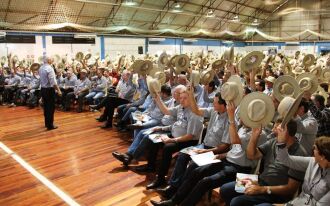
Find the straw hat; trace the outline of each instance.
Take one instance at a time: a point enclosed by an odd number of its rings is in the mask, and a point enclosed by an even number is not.
[[[241,59],[240,64],[240,68],[241,72],[251,72],[251,70],[258,67],[261,63],[264,58],[264,54],[261,52],[257,51],[253,51],[251,52]]]
[[[304,67],[309,67],[314,64],[315,60],[315,56],[311,54],[308,54],[304,56],[303,61],[302,63]]]
[[[295,53],[295,57],[297,60],[300,54],[300,51],[296,51]]]
[[[178,55],[175,59],[175,72],[176,74],[180,74],[182,71],[186,71],[190,65],[190,60],[188,56],[184,54],[180,54],[182,55]]]
[[[271,97],[263,93],[259,92],[254,92],[245,96],[242,100],[240,104],[240,118],[244,124],[245,125],[252,128],[258,127],[262,126],[263,127],[267,125],[273,119],[275,112],[275,107]]]
[[[31,72],[32,71],[36,71],[39,70],[40,66],[41,65],[37,63],[33,63],[30,67]]]
[[[158,61],[158,67],[161,68],[165,68],[167,65],[169,61],[169,56],[165,53],[167,52],[164,52],[159,56]]]
[[[179,55],[175,55],[171,57],[168,63],[168,67],[172,67],[172,69],[175,65],[175,63],[176,57]]]
[[[323,82],[329,83],[330,81],[330,68],[326,68],[322,70],[320,78]]]
[[[80,69],[80,73],[84,73],[87,74],[88,73],[86,69],[82,69],[81,71]]]
[[[84,54],[82,52],[78,52],[77,54],[76,52],[75,59],[78,61],[82,61],[84,57]]]
[[[153,63],[149,60],[137,60],[131,65],[130,70],[132,70],[134,72],[139,74],[143,76],[148,75],[150,71],[151,71],[153,67]]]
[[[147,86],[151,94],[153,95],[160,92],[161,90],[161,86],[160,82],[156,79],[152,77],[148,76],[147,77]]]
[[[321,65],[319,64],[311,66],[311,68],[310,73],[314,74],[318,79],[321,75],[322,71]]]
[[[223,55],[223,59],[227,61],[228,62],[229,62],[233,63],[234,59],[234,47],[229,47],[231,48],[227,48],[224,53]]]
[[[265,78],[265,82],[266,81],[273,83],[276,81],[276,78],[272,76],[267,76],[269,77]]]
[[[212,81],[213,81],[215,75],[215,71],[211,69],[207,69],[207,70],[202,71],[200,75],[200,83],[203,85],[207,85]]]
[[[226,60],[222,59],[218,59],[216,60],[211,64],[211,68],[214,70],[218,70],[222,68],[224,68],[225,64],[226,64]]]
[[[283,119],[281,125],[282,128],[289,122],[296,113],[298,109],[300,103],[302,99],[304,92],[300,92],[296,98],[297,99],[295,99],[291,97],[285,97],[280,103],[277,110],[281,118],[282,117]]]
[[[19,60],[17,55],[14,55],[12,59],[13,63],[16,64]]]
[[[154,78],[158,80],[161,84],[161,85],[165,84],[166,80],[166,75],[163,69],[158,67],[157,63],[156,65],[155,63],[153,66],[153,69],[150,70],[149,75]]]
[[[92,56],[92,54],[91,53],[87,53],[84,58],[86,60],[90,59]]]
[[[301,89],[300,88],[298,83],[295,79],[294,77],[287,75],[283,75],[276,79],[273,86],[273,93],[275,98],[279,101],[281,101],[284,97],[288,96],[292,97],[296,97],[299,93]]]
[[[302,91],[308,91],[312,94],[317,90],[318,86],[318,80],[316,76],[314,74],[310,73],[302,73],[296,77],[296,79]]]
[[[237,75],[232,75],[227,81],[227,82],[222,85],[220,90],[222,98],[227,101],[233,101],[236,107],[237,106],[239,105],[241,100],[242,100],[243,94],[243,87],[239,76]]]
[[[193,86],[197,86],[199,84],[200,80],[200,75],[199,71],[196,70],[192,70],[192,73],[190,75],[190,82]]]
[[[283,63],[285,64],[281,65],[281,69],[285,75],[293,75],[292,67],[290,63]]]

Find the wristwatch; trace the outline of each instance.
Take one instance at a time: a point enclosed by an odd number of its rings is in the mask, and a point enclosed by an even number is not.
[[[270,194],[272,193],[269,186],[267,186],[267,191],[266,191],[268,195],[272,195]]]

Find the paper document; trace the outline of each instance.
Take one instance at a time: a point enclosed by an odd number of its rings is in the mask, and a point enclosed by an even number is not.
[[[214,163],[221,162],[219,159],[215,159],[215,156],[213,152],[207,152],[205,153],[194,155],[191,156],[192,160],[199,166],[201,166]]]
[[[235,191],[239,193],[244,193],[246,188],[251,185],[254,184],[258,184],[258,175],[250,174],[237,173],[236,178]]]
[[[194,146],[190,146],[190,147],[185,148],[179,151],[182,153],[184,153],[190,155],[196,155],[198,154],[194,151],[197,149],[199,149]]]
[[[165,134],[151,134],[148,136],[150,140],[151,140],[155,143],[159,143],[162,142],[162,137],[169,137]]]

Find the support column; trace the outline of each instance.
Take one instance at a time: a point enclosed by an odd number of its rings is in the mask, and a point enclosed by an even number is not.
[[[100,54],[100,58],[101,60],[105,59],[105,48],[104,37],[102,34],[100,37],[100,51],[101,49]]]

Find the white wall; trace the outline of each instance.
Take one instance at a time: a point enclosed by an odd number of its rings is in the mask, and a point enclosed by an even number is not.
[[[174,54],[179,54],[180,52],[180,45],[161,45],[149,44],[148,53],[151,54],[156,54],[160,55],[163,51],[166,51],[166,53],[171,55]]]
[[[124,54],[128,56],[135,55],[135,57],[138,53],[138,47],[141,46],[143,47],[143,52],[145,55],[145,39],[143,38],[125,38],[109,37],[105,37],[104,41],[105,45],[105,55],[110,55],[110,56],[113,61],[115,57],[116,59],[118,55],[124,55]]]

